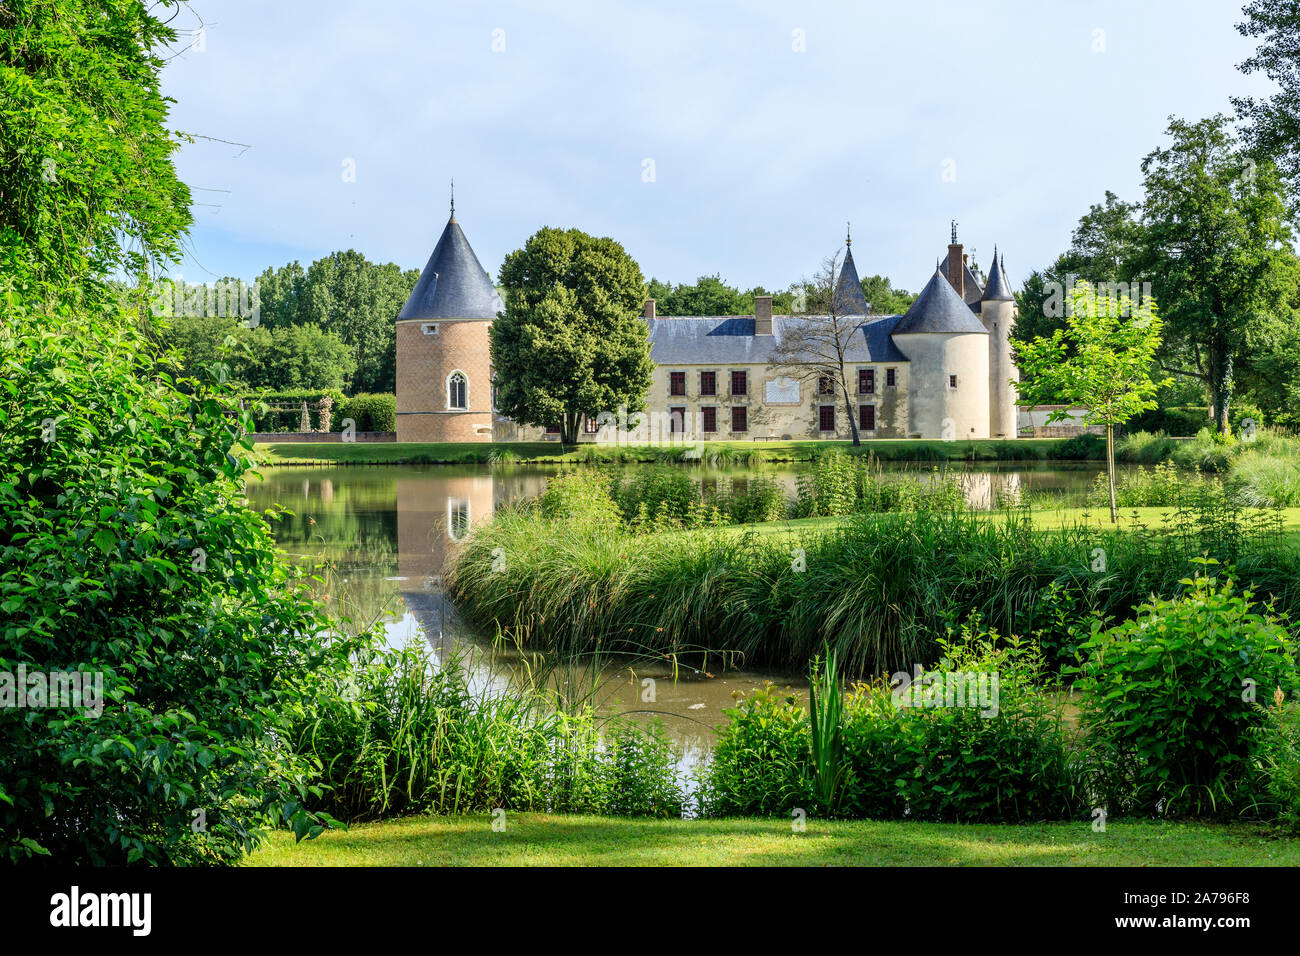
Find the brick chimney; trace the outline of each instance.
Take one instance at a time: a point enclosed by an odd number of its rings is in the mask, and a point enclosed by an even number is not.
[[[647,319],[654,319],[656,316],[656,300],[652,298],[645,299],[644,308],[644,317]]]
[[[948,276],[950,283],[960,296],[964,298],[964,275],[966,258],[963,245],[955,242],[948,246]]]
[[[755,335],[773,335],[773,297],[769,295],[761,295],[755,297]]]

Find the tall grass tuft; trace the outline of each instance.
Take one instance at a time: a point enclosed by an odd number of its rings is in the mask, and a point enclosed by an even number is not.
[[[297,719],[290,742],[296,752],[314,758],[321,768],[315,807],[346,821],[361,821],[417,813],[462,813],[506,809],[679,817],[685,799],[676,777],[677,756],[658,730],[616,724],[599,733],[591,709],[562,712],[540,691],[514,687],[504,692],[474,691],[459,657],[435,667],[425,647],[413,645],[398,651],[375,645],[359,655],[355,670],[333,687],[321,688],[312,707]]]
[[[1122,619],[1152,594],[1168,597],[1181,593],[1191,559],[1204,553],[1237,566],[1239,580],[1294,614],[1300,612],[1300,554],[1285,547],[1278,514],[1243,510],[1216,498],[1190,500],[1175,508],[1170,524],[1157,529],[1105,530],[1081,523],[1061,529],[1036,529],[1027,511],[985,516],[956,511],[855,515],[832,527],[790,534],[763,534],[744,528],[713,528],[649,535],[628,533],[615,522],[548,522],[528,510],[506,510],[473,537],[448,573],[449,594],[469,621],[502,631],[533,649],[573,653],[600,647],[603,651],[715,657],[799,670],[827,644],[850,675],[879,674],[933,658],[936,638],[975,612],[1004,634],[1036,635],[1068,655],[1074,626],[1093,617]]]

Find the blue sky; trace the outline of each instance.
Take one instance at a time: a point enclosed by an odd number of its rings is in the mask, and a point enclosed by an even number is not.
[[[620,240],[649,277],[685,282],[714,272],[738,287],[782,288],[811,273],[842,245],[846,219],[852,221],[857,269],[916,292],[946,248],[950,218],[985,268],[996,242],[1016,283],[1064,249],[1078,217],[1109,188],[1127,199],[1140,198],[1140,158],[1159,145],[1170,113],[1193,119],[1230,109],[1230,95],[1269,92],[1267,81],[1235,70],[1254,45],[1236,33],[1242,0],[880,2],[386,2],[194,0],[204,33],[163,71],[174,127],[199,137],[176,160],[198,203],[183,279],[198,282],[228,274],[250,279],[266,267],[353,247],[374,260],[421,268],[448,217],[448,179],[455,177],[458,220],[494,279],[503,257],[542,225],[574,227]],[[185,13],[174,24],[187,32],[199,21]]]

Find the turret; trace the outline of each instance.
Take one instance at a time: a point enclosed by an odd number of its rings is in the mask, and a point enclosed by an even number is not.
[[[838,278],[833,297],[835,314],[843,316],[858,315],[865,315],[869,310],[851,252],[851,233],[846,231],[846,254]]]
[[[988,332],[950,282],[944,270],[938,269],[893,330],[892,340],[909,360],[908,385],[909,433],[924,438],[955,440],[989,437],[989,359]]]
[[[489,328],[503,304],[455,218],[453,198],[450,217],[411,294],[396,320],[396,388],[398,441],[470,442],[492,440],[493,417]]]
[[[992,438],[1018,438],[1018,393],[1012,382],[1019,380],[1018,370],[1014,363],[1010,336],[1015,321],[1016,306],[1010,283],[1006,276],[1004,261],[1000,260],[995,247],[993,265],[982,297],[980,318],[989,335],[989,400],[990,416],[989,433]]]

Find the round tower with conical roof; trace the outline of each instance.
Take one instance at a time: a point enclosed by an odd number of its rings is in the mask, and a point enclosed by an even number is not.
[[[483,269],[455,217],[454,198],[449,219],[415,287],[396,320],[396,373],[397,441],[491,442],[493,417],[489,330],[492,321],[503,306],[487,272]]]
[[[982,298],[980,318],[989,335],[989,377],[990,437],[1012,439],[1018,437],[1018,391],[1012,383],[1019,380],[1019,373],[1014,363],[1010,335],[1015,319],[1015,300],[1005,270],[1005,262],[999,260],[995,246],[994,260]]]
[[[932,439],[955,440],[989,437],[989,337],[986,329],[948,279],[939,269],[893,329],[892,340],[909,360],[908,387],[909,435]]]

